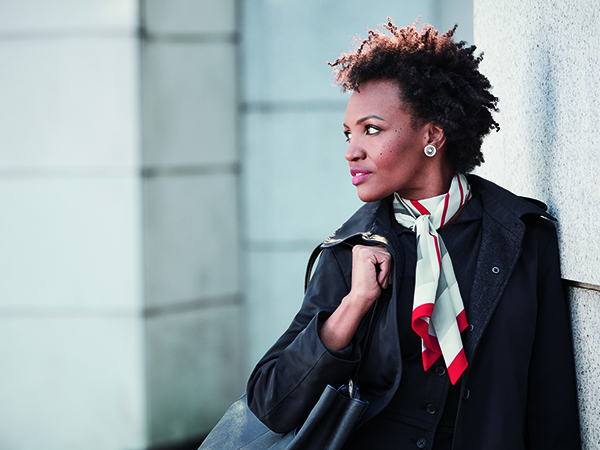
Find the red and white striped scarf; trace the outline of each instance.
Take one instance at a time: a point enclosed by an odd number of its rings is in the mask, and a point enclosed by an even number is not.
[[[468,365],[464,352],[460,334],[467,326],[467,322],[463,303],[450,258],[443,241],[436,231],[444,227],[471,197],[471,189],[464,175],[458,173],[452,180],[448,193],[435,197],[416,201],[403,199],[396,192],[393,204],[396,220],[402,225],[416,232],[417,246],[417,260],[415,278],[415,288],[412,317],[412,329],[422,338],[422,353],[424,369],[428,370],[442,354],[451,380],[454,385]]]

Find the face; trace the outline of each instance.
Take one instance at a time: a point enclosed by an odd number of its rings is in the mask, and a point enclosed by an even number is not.
[[[360,92],[354,92],[348,103],[344,120],[344,125],[348,146],[345,157],[349,164],[353,183],[357,188],[360,199],[365,202],[371,202],[382,199],[395,192],[408,199],[417,199],[427,187],[427,183],[430,172],[428,168],[431,158],[426,157],[423,150],[428,143],[430,123],[413,127],[411,123],[411,116],[407,113],[401,100],[399,87],[393,81],[381,80],[368,82],[360,86]]]

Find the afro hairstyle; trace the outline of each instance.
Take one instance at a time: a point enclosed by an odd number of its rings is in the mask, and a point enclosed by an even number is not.
[[[481,146],[483,139],[492,129],[499,130],[499,124],[492,118],[492,112],[496,112],[498,99],[490,93],[491,83],[478,69],[483,55],[475,56],[476,46],[467,46],[464,41],[456,42],[452,39],[457,26],[440,35],[431,25],[425,25],[419,30],[417,21],[413,25],[398,29],[389,17],[388,23],[383,26],[391,35],[372,30],[355,51],[342,54],[336,61],[327,64],[334,68],[334,82],[345,91],[360,91],[361,84],[375,80],[391,80],[399,86],[403,102],[415,125],[432,121],[442,129],[446,138],[448,160],[455,173],[468,173],[484,161]]]

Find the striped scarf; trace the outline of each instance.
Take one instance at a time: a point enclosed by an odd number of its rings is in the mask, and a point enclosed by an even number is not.
[[[417,246],[417,260],[415,276],[415,288],[412,318],[412,329],[422,338],[422,354],[424,369],[428,370],[442,354],[453,386],[468,366],[464,352],[460,334],[467,326],[463,303],[450,258],[443,241],[436,231],[444,227],[471,197],[471,189],[464,175],[458,173],[452,180],[448,193],[435,197],[418,201],[402,199],[396,192],[393,204],[396,220],[402,225],[416,232]]]

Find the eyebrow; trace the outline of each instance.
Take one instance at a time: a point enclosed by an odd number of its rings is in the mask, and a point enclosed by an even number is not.
[[[360,124],[368,120],[374,118],[382,121],[386,121],[384,119],[376,115],[369,115],[362,118],[357,121],[357,124]]]
[[[385,121],[386,120],[376,115],[369,115],[357,120],[356,124],[357,123],[359,125],[366,121],[370,119],[377,119],[383,121]],[[348,128],[346,124],[343,125],[346,126]]]

